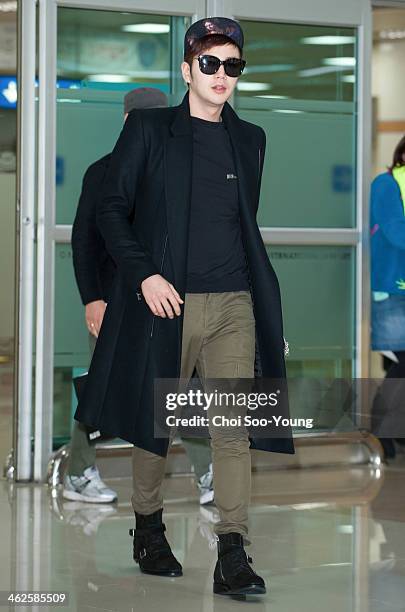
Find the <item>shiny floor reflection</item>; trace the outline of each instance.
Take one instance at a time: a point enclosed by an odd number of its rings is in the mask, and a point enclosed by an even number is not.
[[[166,505],[164,515],[168,537],[176,555],[183,565],[184,575],[178,578],[155,577],[142,574],[132,560],[132,542],[127,530],[133,526],[129,479],[112,479],[108,481],[119,493],[118,504],[108,506],[66,501],[43,485],[10,485],[3,481],[0,488],[1,590],[61,590],[69,593],[69,610],[131,610],[177,612],[193,610],[224,612],[232,609],[280,612],[320,610],[330,612],[405,612],[405,455],[388,466],[341,469],[269,471],[254,474],[250,523],[251,544],[247,550],[253,558],[254,568],[266,579],[268,594],[251,600],[240,601],[212,594],[212,578],[216,557],[212,525],[218,519],[215,506],[200,511],[196,491],[189,477],[168,478],[165,482]]]

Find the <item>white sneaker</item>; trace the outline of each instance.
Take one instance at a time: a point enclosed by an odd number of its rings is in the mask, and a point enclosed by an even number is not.
[[[117,498],[117,493],[108,487],[102,480],[99,474],[97,466],[91,466],[84,471],[82,476],[66,476],[64,482],[63,497],[67,499],[95,503],[109,503],[114,502]]]
[[[212,462],[209,465],[209,471],[201,476],[198,482],[198,487],[200,491],[200,505],[204,505],[208,504],[213,503],[214,499],[213,479]]]

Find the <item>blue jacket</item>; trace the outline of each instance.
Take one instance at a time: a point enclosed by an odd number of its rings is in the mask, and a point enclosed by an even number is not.
[[[389,172],[385,172],[374,179],[371,186],[370,213],[371,253],[371,291],[382,291],[394,294],[405,294],[405,220],[404,207],[399,186],[397,182]]]

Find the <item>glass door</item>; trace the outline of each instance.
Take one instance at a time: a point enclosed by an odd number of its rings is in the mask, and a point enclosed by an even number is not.
[[[166,2],[155,2],[152,10],[147,2],[116,2],[113,10],[108,2],[86,2],[84,7],[77,1],[47,2],[40,5],[40,39],[48,53],[42,59],[43,104],[41,121],[41,76],[39,134],[43,133],[44,153],[42,160],[43,197],[39,197],[39,216],[43,215],[44,231],[39,233],[38,268],[37,368],[36,375],[34,476],[39,479],[44,476],[50,452],[69,440],[76,402],[71,379],[87,369],[90,361],[89,341],[84,312],[74,277],[70,242],[72,226],[81,189],[83,176],[88,166],[111,151],[121,130],[124,118],[123,99],[126,92],[141,86],[155,87],[167,94],[170,105],[179,103],[185,91],[180,75],[184,34],[191,21],[203,17],[203,2],[197,0],[191,3],[178,0],[168,11]],[[41,185],[41,161],[38,179]]]
[[[368,186],[370,182],[371,120],[370,57],[372,31],[370,5],[365,1],[342,0],[339,4],[321,0],[280,2],[276,0],[261,1],[223,0],[224,13],[239,20],[244,28],[246,69],[238,84],[234,102],[236,110],[242,117],[263,127],[267,137],[266,155],[258,220],[270,259],[278,275],[282,292],[285,334],[291,348],[287,361],[292,416],[313,417],[316,425],[314,433],[333,438],[338,422],[344,432],[353,429],[354,414],[350,410],[345,414],[343,402],[326,400],[316,405],[310,393],[319,383],[318,398],[329,381],[368,376],[369,341],[368,216]],[[358,582],[364,551],[360,545],[363,535],[355,509],[347,521],[352,539],[347,548],[344,562],[351,570],[344,575],[335,567],[348,598],[357,609],[363,609],[368,575],[363,573],[364,583]],[[209,2],[206,9],[218,8],[218,2]],[[295,430],[295,437],[312,435]]]
[[[293,416],[314,417],[318,432],[331,432],[340,421],[345,430],[354,428],[351,418],[343,419],[341,404],[325,409],[310,394],[314,387],[308,379],[317,379],[318,389],[327,387],[335,380],[367,376],[369,356],[367,246],[368,225],[367,212],[369,173],[370,130],[368,126],[370,90],[369,66],[364,63],[365,51],[370,43],[371,31],[365,30],[371,12],[364,2],[350,3],[346,0],[338,7],[322,2],[304,3],[297,1],[287,3],[232,0],[225,0],[222,5],[224,13],[239,20],[245,34],[244,57],[248,63],[235,91],[234,106],[239,116],[260,126],[266,131],[267,143],[258,220],[270,259],[279,277],[282,293],[285,333],[291,351],[286,362],[289,379],[296,379],[297,392],[291,395]],[[303,401],[306,388],[309,401]],[[208,2],[208,12],[215,5]]]

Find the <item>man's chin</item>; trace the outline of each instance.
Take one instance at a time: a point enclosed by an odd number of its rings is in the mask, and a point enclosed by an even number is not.
[[[224,103],[229,99],[230,95],[229,91],[227,91],[222,94],[218,94],[211,92],[210,91],[206,99],[213,105],[218,106],[223,106]]]

